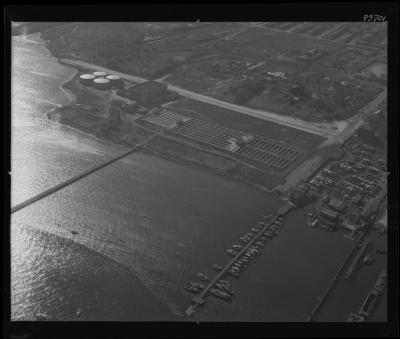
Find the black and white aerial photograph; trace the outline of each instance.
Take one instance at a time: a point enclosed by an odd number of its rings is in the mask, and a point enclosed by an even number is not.
[[[389,114],[399,114],[388,108],[388,19],[383,11],[375,13],[366,12],[354,21],[282,20],[182,20],[58,20],[10,21],[10,128],[9,285],[10,323],[65,322],[276,323],[386,323],[388,319],[389,294],[390,227],[399,228],[388,221],[390,169]]]

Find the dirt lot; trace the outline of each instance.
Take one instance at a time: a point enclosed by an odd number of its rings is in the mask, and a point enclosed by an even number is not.
[[[362,73],[368,76],[373,76],[379,79],[386,79],[387,77],[387,65],[382,63],[374,63],[362,71]]]

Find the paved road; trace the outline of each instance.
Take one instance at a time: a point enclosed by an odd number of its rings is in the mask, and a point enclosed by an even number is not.
[[[234,111],[261,119],[266,120],[293,128],[307,132],[323,136],[332,136],[337,134],[336,130],[332,129],[331,124],[318,124],[307,122],[302,120],[280,115],[274,113],[242,106],[230,103],[204,95],[200,94],[171,85],[168,85],[168,89],[177,93],[182,96]],[[142,83],[148,81],[148,79],[123,73],[90,63],[78,60],[62,59],[61,61],[70,65],[76,65],[91,69],[101,70],[118,75],[122,78],[137,83]]]
[[[342,143],[348,139],[354,132],[359,126],[361,126],[364,121],[364,119],[377,111],[379,104],[387,98],[387,90],[383,90],[373,101],[370,102],[361,109],[360,113],[355,116],[348,121],[349,122],[345,129],[341,133],[336,136],[337,142]]]

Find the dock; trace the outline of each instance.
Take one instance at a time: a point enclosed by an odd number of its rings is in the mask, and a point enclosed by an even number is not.
[[[358,267],[361,260],[364,255],[370,247],[371,245],[369,237],[368,239],[366,239],[362,245],[361,249],[359,250],[357,254],[354,258],[349,267],[346,273],[345,278],[346,280],[350,280],[357,267]]]
[[[361,242],[366,233],[366,229],[359,237],[355,244],[352,248],[350,252],[338,270],[325,291],[319,298],[318,296],[318,300],[316,304],[310,313],[307,317],[305,321],[307,322],[311,322],[314,318],[319,310],[326,300],[340,276],[344,270],[345,267],[350,260],[353,255]]]
[[[365,318],[369,317],[372,313],[377,302],[378,298],[378,293],[375,291],[373,290],[369,292],[362,305],[359,311],[359,314]]]
[[[287,214],[293,205],[289,203],[277,211],[270,221],[245,245],[235,256],[213,279],[204,289],[202,292],[192,299],[192,304],[185,310],[185,314],[189,316],[193,315],[199,306],[203,305],[205,303],[205,299],[210,289],[214,286],[216,282],[222,278],[236,261],[252,246],[253,246],[263,234],[274,222],[276,220],[283,215]],[[264,214],[263,218],[266,219],[273,215],[265,216]]]
[[[68,179],[61,183],[44,191],[29,199],[11,208],[11,213],[14,213],[42,199],[58,191],[91,174],[119,160],[125,157],[130,155],[135,152],[139,149],[140,145],[139,145],[134,148],[129,150],[114,158],[90,169],[73,177]]]

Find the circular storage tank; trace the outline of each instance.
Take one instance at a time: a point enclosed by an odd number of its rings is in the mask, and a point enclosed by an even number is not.
[[[93,73],[94,76],[99,77],[103,77],[107,76],[108,73],[103,71],[97,71]]]
[[[118,85],[122,83],[122,81],[120,77],[116,75],[110,75],[106,76],[106,79],[109,80],[112,85]]]
[[[108,79],[102,78],[97,78],[93,80],[93,84],[96,88],[104,90],[105,89],[109,89],[111,87],[111,83]]]
[[[95,78],[95,76],[91,74],[84,74],[80,75],[80,82],[83,84],[87,85],[91,85],[92,83]]]

